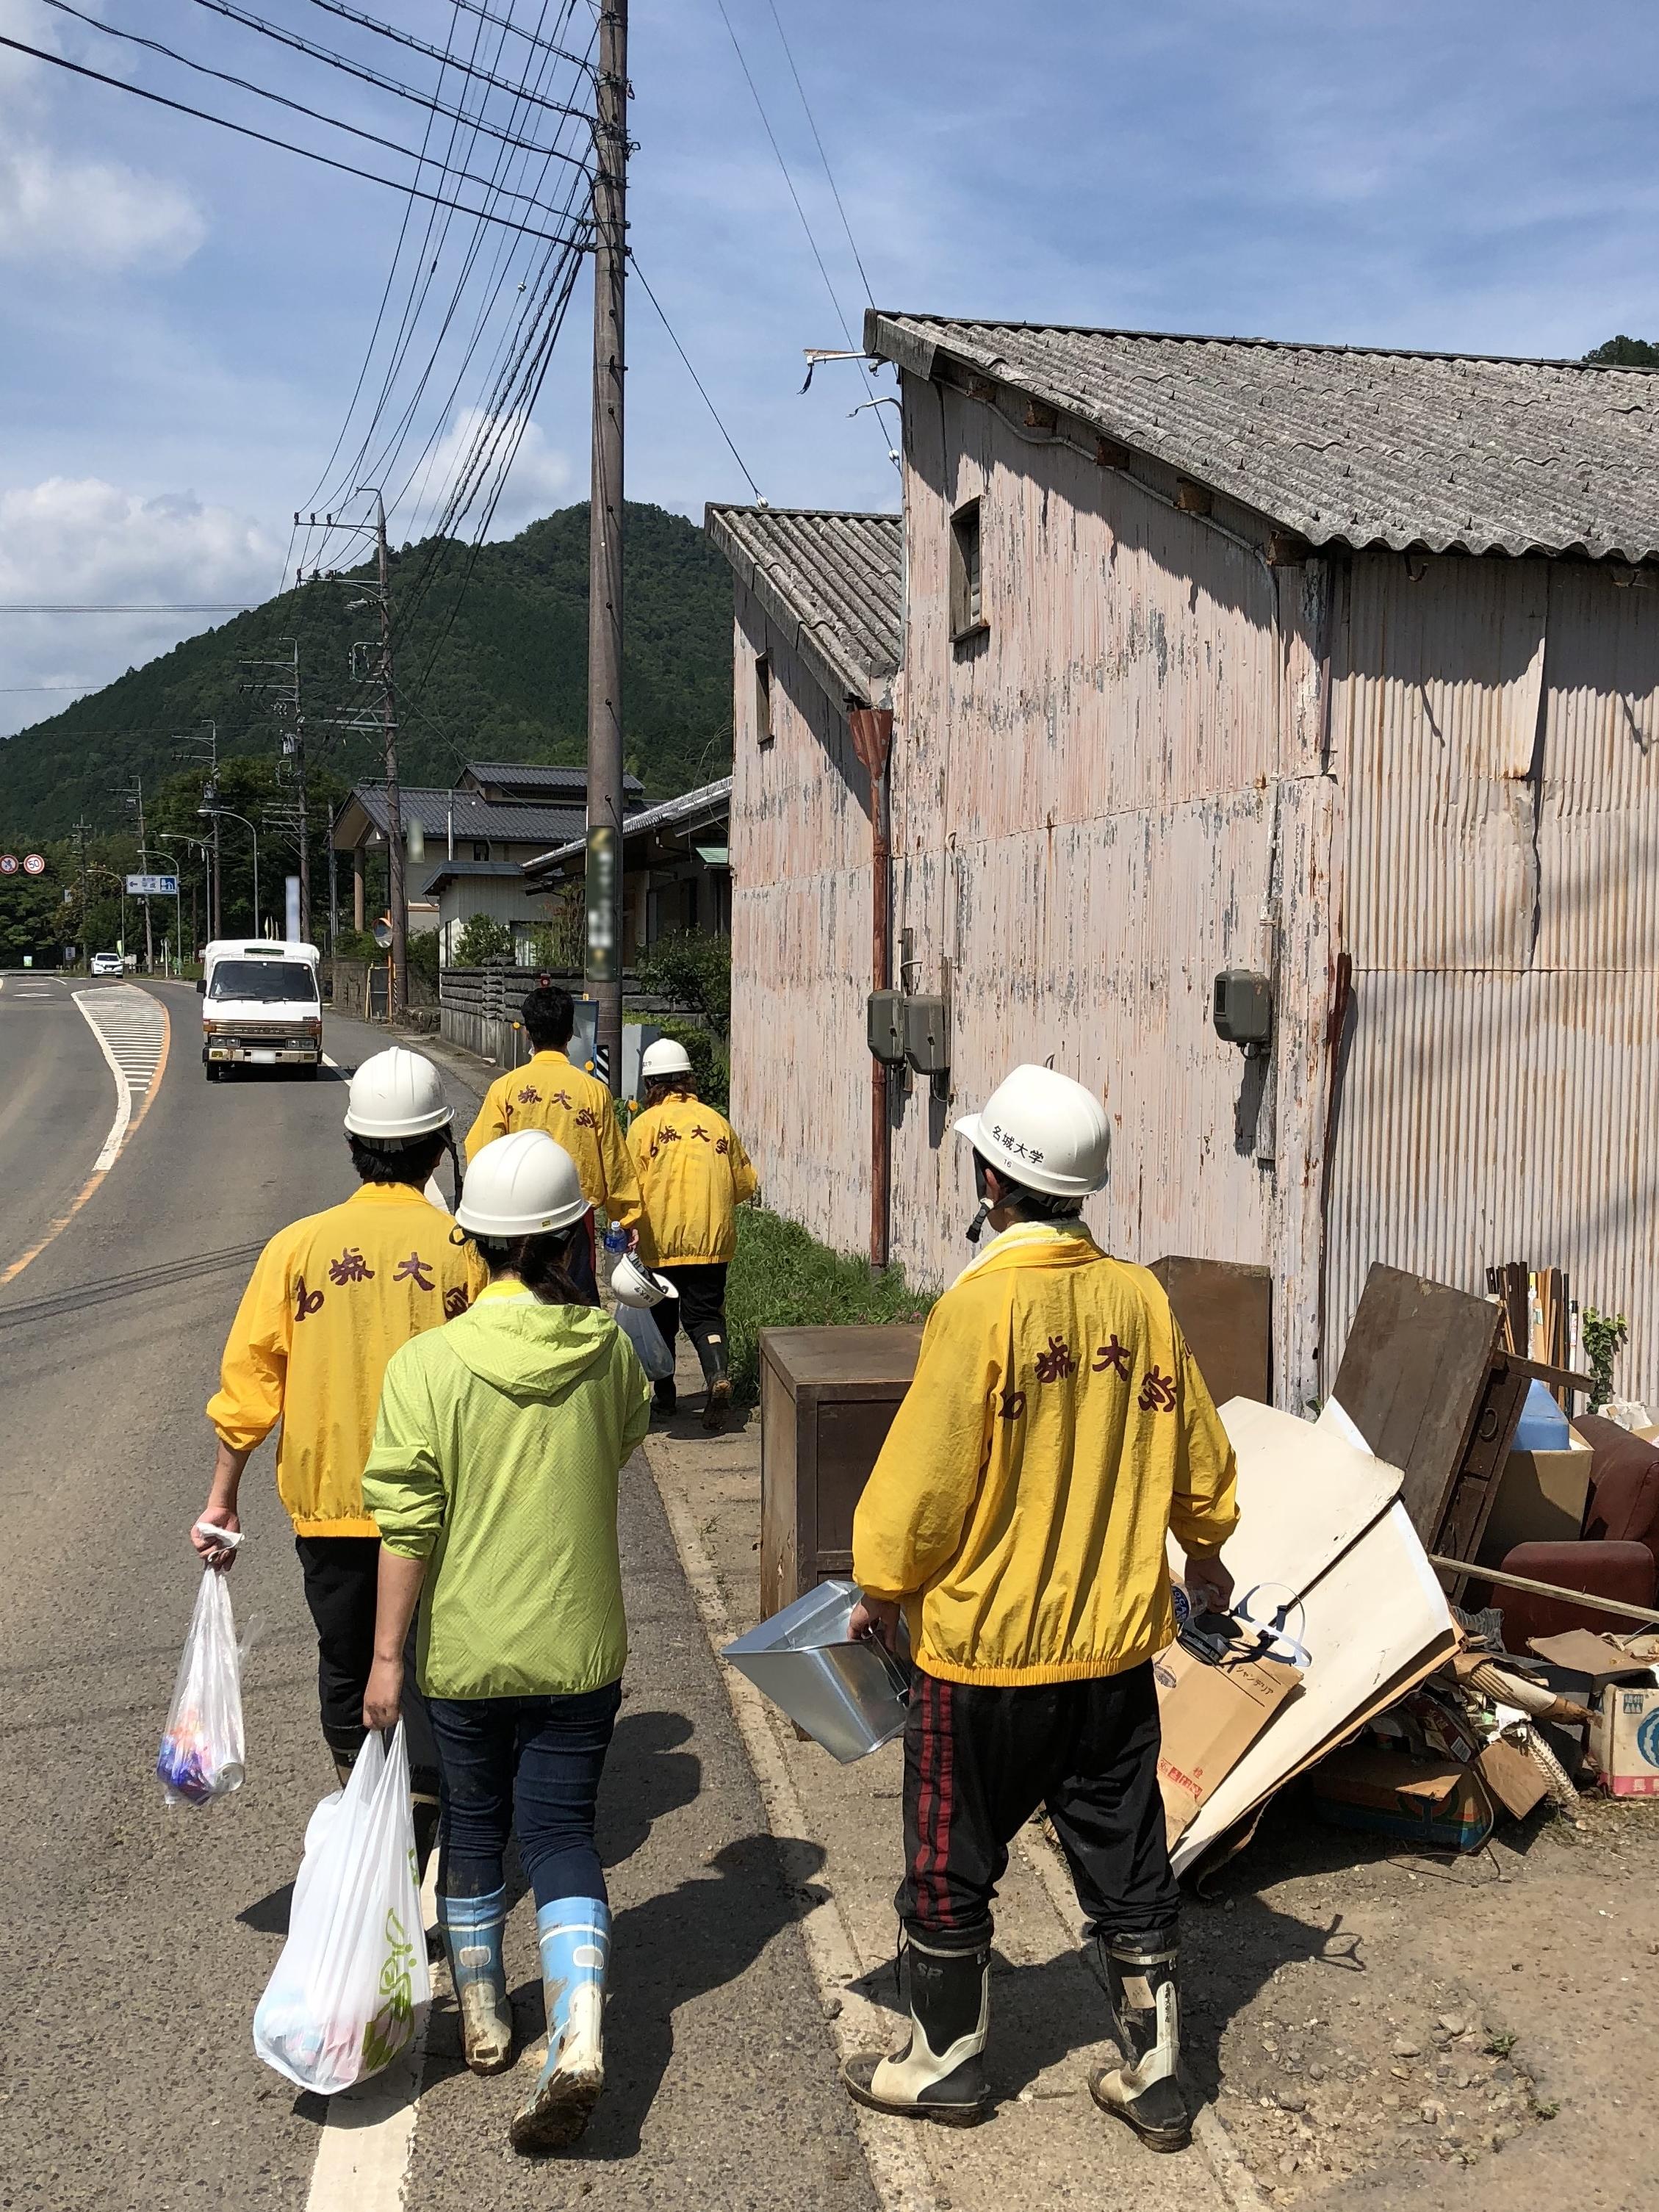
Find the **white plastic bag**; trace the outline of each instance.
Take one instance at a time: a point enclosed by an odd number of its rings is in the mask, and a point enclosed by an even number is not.
[[[227,1576],[214,1569],[204,1569],[155,1770],[170,1802],[203,1805],[239,1789],[243,1782],[245,1752],[239,1655]]]
[[[326,2095],[343,2090],[385,2069],[410,2042],[430,1999],[430,1979],[420,1912],[406,1746],[400,1722],[388,1753],[379,1732],[369,1734],[345,1789],[319,1803],[307,1828],[303,1861],[295,1883],[287,1942],[254,2015],[253,2037],[257,2055],[299,2087]]]
[[[674,1358],[649,1309],[617,1304],[614,1317],[633,1347],[646,1374],[653,1383],[670,1379],[674,1372]]]

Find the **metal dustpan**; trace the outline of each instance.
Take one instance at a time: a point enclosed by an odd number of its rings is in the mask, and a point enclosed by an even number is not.
[[[826,1581],[726,1647],[721,1655],[842,1764],[856,1760],[899,1735],[903,1730],[909,1686],[903,1671],[888,1653],[872,1640],[853,1642],[848,1635],[851,1614],[860,1596],[859,1587],[849,1580]]]

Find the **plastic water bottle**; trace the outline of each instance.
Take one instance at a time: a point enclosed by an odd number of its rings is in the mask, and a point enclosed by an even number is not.
[[[605,1249],[611,1254],[619,1256],[628,1249],[629,1243],[628,1231],[617,1223],[609,1223],[604,1236]]]

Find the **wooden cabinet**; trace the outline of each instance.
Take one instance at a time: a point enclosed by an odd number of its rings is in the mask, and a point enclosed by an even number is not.
[[[857,1502],[915,1371],[922,1332],[920,1325],[825,1327],[769,1329],[760,1335],[762,1474],[761,1617],[769,1617],[825,1578],[851,1576],[852,1520]]]

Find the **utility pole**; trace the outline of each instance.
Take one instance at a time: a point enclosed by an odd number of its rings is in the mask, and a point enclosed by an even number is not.
[[[301,937],[304,941],[311,940],[311,878],[308,845],[307,796],[304,714],[302,710],[299,645],[294,640],[287,658],[266,661],[245,659],[244,667],[266,667],[283,670],[285,680],[262,679],[245,684],[240,688],[251,692],[270,691],[274,694],[274,710],[283,728],[281,748],[295,788],[294,825],[297,835]]]
[[[216,814],[213,820],[212,840],[212,858],[209,884],[209,937],[215,940],[222,936],[222,853],[220,821]],[[188,757],[200,760],[204,754],[209,768],[209,787],[217,793],[217,720],[203,718],[207,735],[175,739],[188,749]]]
[[[594,137],[595,171],[592,194],[594,266],[592,462],[590,500],[589,670],[586,878],[587,988],[595,1003],[598,1072],[615,1088],[621,1082],[623,524],[627,112],[627,0],[601,0]]]
[[[73,834],[76,842],[81,897],[80,948],[83,961],[89,971],[91,951],[89,935],[90,924],[88,896],[87,842],[92,826],[82,817],[73,825]]]
[[[149,869],[142,776],[135,776],[135,795],[129,795],[127,804],[137,811],[140,871],[147,875]],[[143,897],[145,942],[145,973],[153,973],[153,942],[150,899],[147,892]]]
[[[393,1020],[406,1009],[408,918],[405,883],[404,836],[397,751],[397,728],[392,616],[389,589],[389,561],[383,493],[375,489],[375,527],[380,637],[380,669],[387,824],[388,895],[391,939],[388,984],[388,1020]]]

